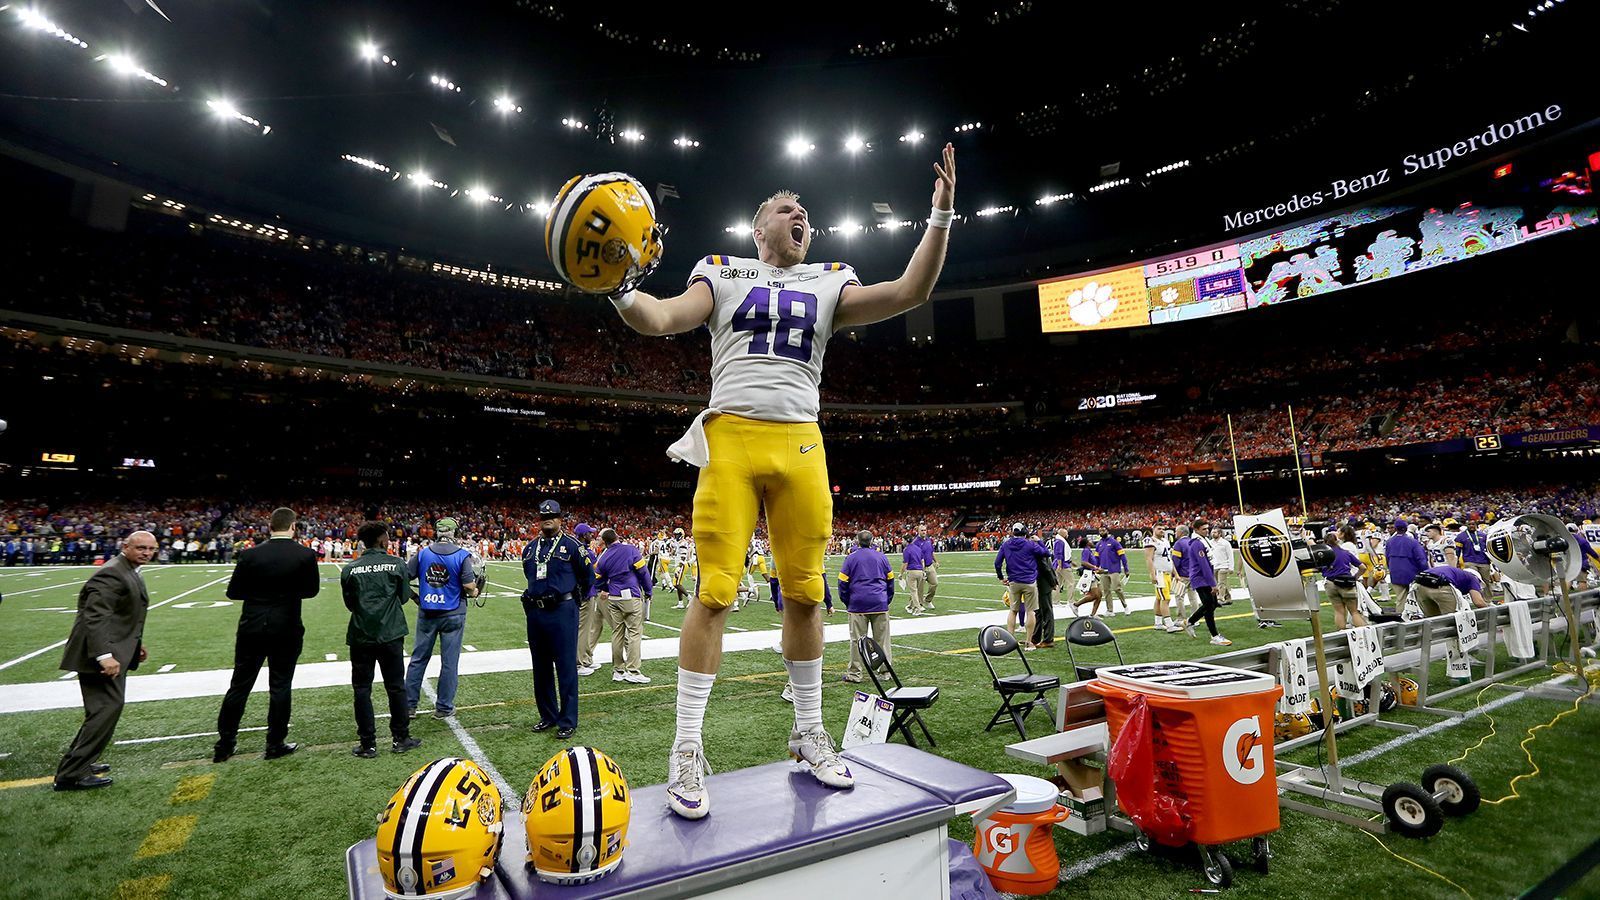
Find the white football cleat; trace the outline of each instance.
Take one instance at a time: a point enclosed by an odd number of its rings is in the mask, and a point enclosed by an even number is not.
[[[648,684],[653,680],[648,676],[641,673],[630,672],[623,675],[623,680],[629,683],[636,684]]]
[[[597,667],[579,665],[576,670],[579,676],[588,676],[593,674],[597,671]]]
[[[1185,630],[1183,626],[1180,626],[1175,623],[1167,623],[1164,629],[1166,633],[1171,634],[1181,633]]]
[[[792,730],[789,742],[789,754],[797,761],[808,767],[819,782],[827,786],[841,789],[853,787],[854,781],[853,775],[835,748],[831,738],[823,727],[818,724],[804,733]]]
[[[1209,640],[1212,645],[1226,646],[1232,645],[1233,642],[1220,634],[1214,636]]]
[[[695,820],[705,817],[709,811],[709,798],[704,785],[704,776],[712,773],[700,744],[685,742],[673,749],[669,757],[669,780],[666,791],[669,809],[680,817]]]

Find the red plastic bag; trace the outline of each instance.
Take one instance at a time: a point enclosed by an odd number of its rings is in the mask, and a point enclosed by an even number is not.
[[[1188,842],[1192,824],[1184,809],[1187,802],[1157,790],[1152,732],[1153,724],[1146,697],[1140,693],[1132,698],[1126,720],[1111,749],[1107,771],[1116,787],[1120,804],[1140,830],[1156,842],[1170,846],[1180,846]]]

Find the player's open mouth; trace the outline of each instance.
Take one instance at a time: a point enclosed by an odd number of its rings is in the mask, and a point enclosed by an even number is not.
[[[803,245],[803,240],[805,232],[805,227],[801,224],[796,224],[792,226],[791,235],[793,242],[797,245]]]

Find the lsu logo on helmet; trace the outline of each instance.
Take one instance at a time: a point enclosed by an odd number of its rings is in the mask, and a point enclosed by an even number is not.
[[[503,838],[502,799],[496,786],[473,761],[457,758],[442,758],[429,763],[413,773],[393,796],[378,819],[377,847],[378,865],[388,898],[426,897],[447,900],[464,896],[492,873]]]
[[[574,177],[563,186],[554,199],[545,229],[545,243],[548,256],[562,279],[582,291],[593,294],[610,295],[633,289],[658,266],[662,258],[664,227],[658,224],[652,199],[643,185],[626,173],[616,172]]]
[[[1291,555],[1287,536],[1277,528],[1262,522],[1257,522],[1246,529],[1239,539],[1244,561],[1254,570],[1267,577],[1276,577],[1287,569]]]
[[[615,762],[598,750],[582,746],[565,749],[549,759],[536,775],[523,802],[528,848],[528,861],[539,880],[559,884],[580,884],[600,879],[620,862],[631,813],[631,795],[626,780]]]

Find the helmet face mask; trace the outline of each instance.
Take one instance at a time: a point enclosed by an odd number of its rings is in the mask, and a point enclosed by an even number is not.
[[[473,761],[458,758],[442,758],[429,763],[414,773],[393,796],[378,819],[377,846],[378,866],[388,898],[426,897],[447,900],[463,896],[492,874],[503,839],[503,802],[497,787]]]

